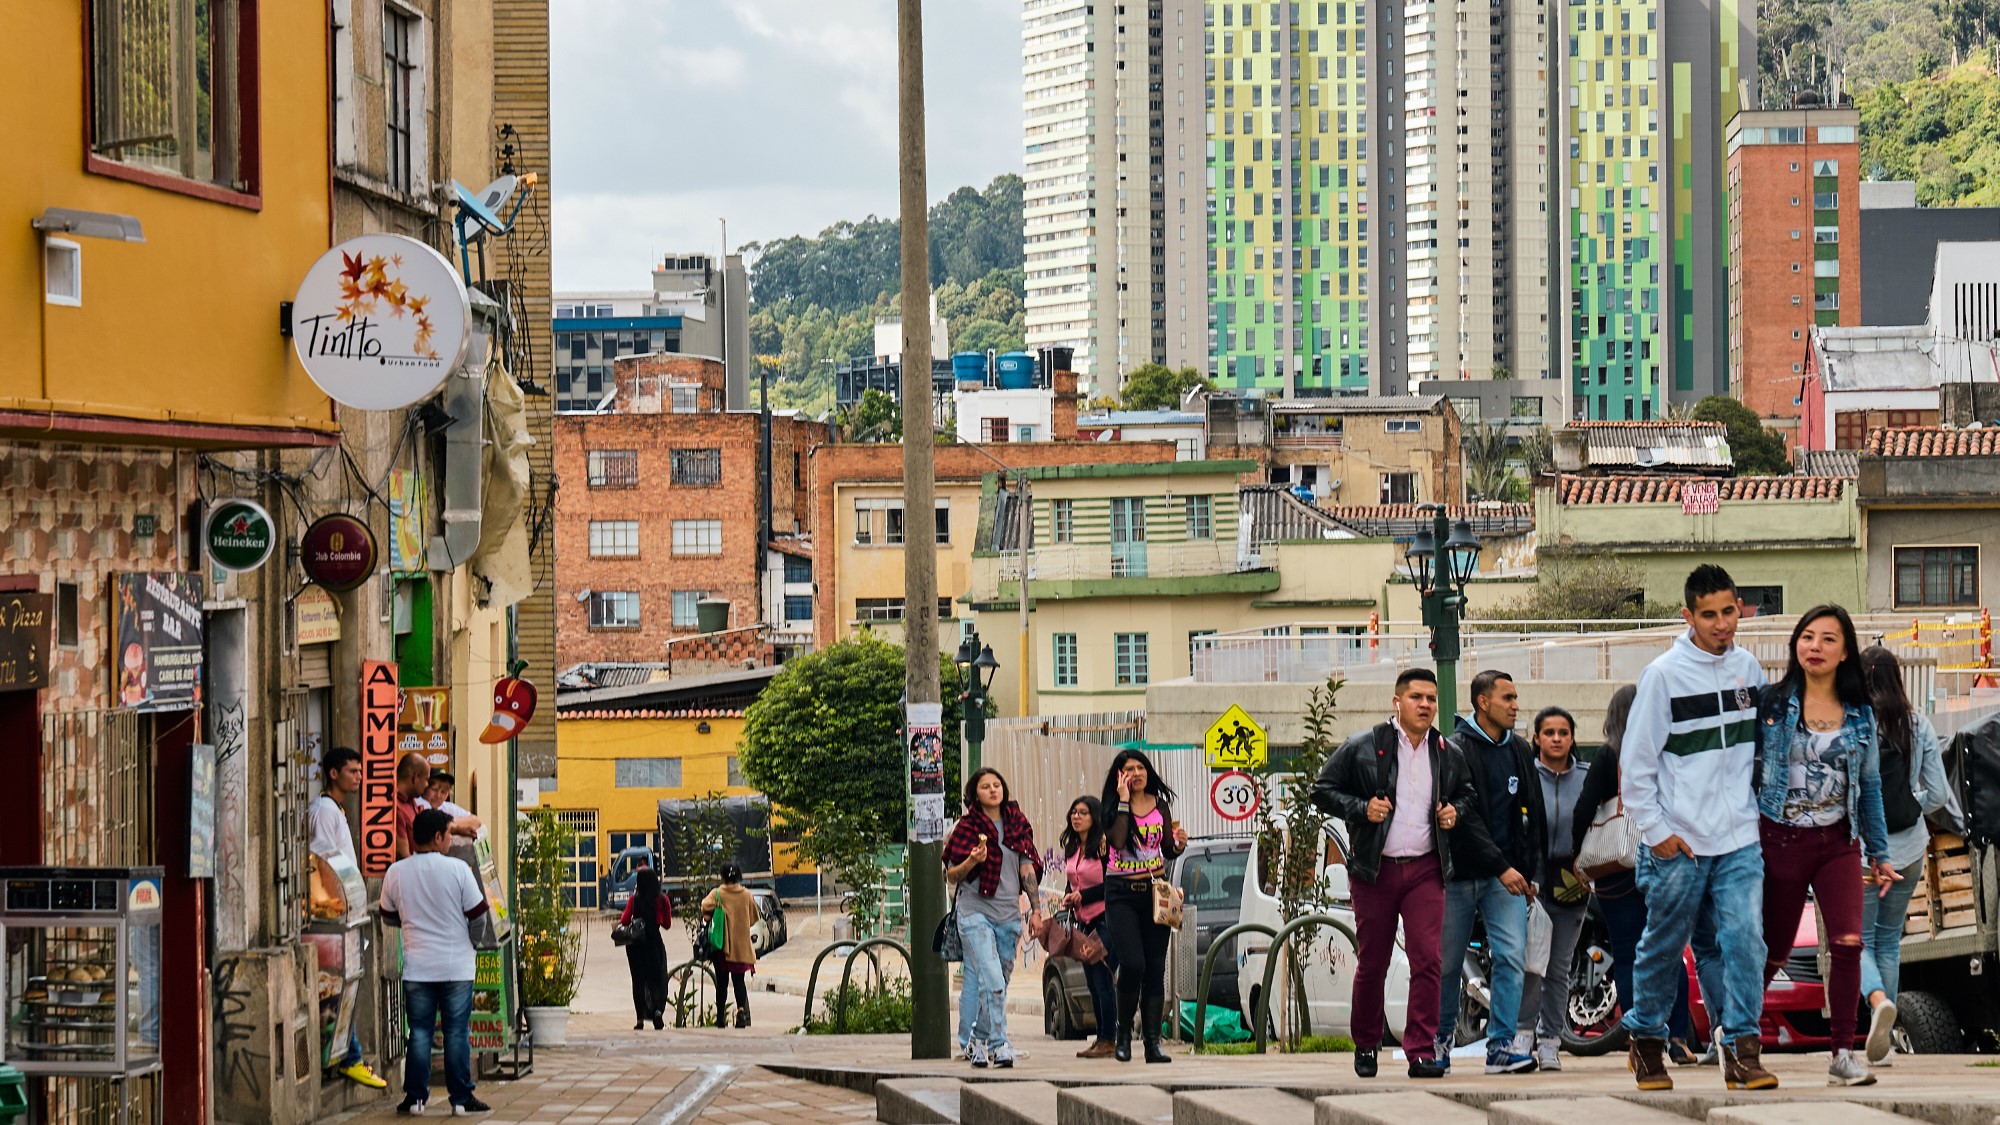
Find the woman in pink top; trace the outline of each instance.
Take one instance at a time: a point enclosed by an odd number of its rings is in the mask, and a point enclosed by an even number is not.
[[[1108,854],[1108,844],[1102,830],[1101,804],[1095,797],[1085,796],[1075,799],[1068,813],[1068,826],[1061,836],[1068,890],[1062,905],[1073,912],[1078,930],[1099,935],[1104,914],[1104,864]],[[1117,1016],[1114,960],[1108,956],[1108,941],[1106,958],[1095,964],[1084,963],[1082,969],[1092,998],[1096,1019],[1096,1042],[1076,1055],[1081,1058],[1101,1058],[1113,1054]]]

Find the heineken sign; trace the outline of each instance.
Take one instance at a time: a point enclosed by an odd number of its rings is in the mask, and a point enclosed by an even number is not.
[[[250,500],[232,498],[218,501],[211,509],[204,524],[204,545],[212,561],[223,569],[240,572],[254,570],[268,560],[274,549],[276,539],[273,520],[265,508]]]

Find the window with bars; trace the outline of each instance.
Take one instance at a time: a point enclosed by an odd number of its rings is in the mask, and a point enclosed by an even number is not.
[[[722,553],[720,520],[676,520],[672,522],[671,537],[671,551],[675,556],[701,556],[718,555]]]
[[[698,603],[709,595],[706,590],[677,590],[672,592],[672,610],[671,623],[674,628],[693,628],[698,626]]]
[[[671,455],[671,483],[675,485],[688,485],[699,486],[716,484],[720,482],[722,463],[720,448],[699,448],[695,449],[674,449]]]
[[[682,784],[682,760],[678,758],[620,758],[615,760],[614,788],[675,788]]]
[[[639,481],[638,454],[636,450],[591,450],[587,456],[587,483],[589,488],[622,489],[637,488]]]
[[[640,624],[640,605],[639,594],[635,591],[593,591],[589,598],[590,629],[637,628]]]
[[[245,42],[246,30],[256,27],[257,0],[89,0],[89,149],[94,158],[244,194],[260,190],[250,137],[259,85],[256,42]]]
[[[639,555],[639,525],[637,520],[591,520],[588,527],[588,554],[594,558],[619,557],[635,557]]]
[[[1053,684],[1057,687],[1073,687],[1078,685],[1078,656],[1077,635],[1073,633],[1058,633],[1053,635]]]
[[[861,598],[856,600],[856,619],[863,622],[890,622],[903,621],[905,614],[904,598],[899,597]],[[948,596],[938,598],[938,619],[947,620],[953,617],[952,599]]]
[[[1114,681],[1117,686],[1142,686],[1149,683],[1149,633],[1115,633],[1114,638]]]
[[[1978,604],[1978,548],[1974,546],[1894,548],[1896,601],[1899,607],[1938,607],[1973,606]]]
[[[1006,417],[990,417],[981,420],[981,442],[986,443],[1007,443],[1010,439],[1010,419]]]
[[[417,79],[420,43],[417,18],[385,4],[383,14],[383,37],[386,120],[386,178],[391,188],[407,193],[414,189],[413,153],[414,101],[418,92]]]
[[[565,904],[578,909],[597,909],[599,896],[597,851],[598,829],[597,810],[588,810],[555,810],[556,821],[576,832],[574,848],[565,861],[568,868],[568,880],[562,890]]]
[[[1185,498],[1185,536],[1189,541],[1213,539],[1213,498],[1209,496],[1191,496]]]

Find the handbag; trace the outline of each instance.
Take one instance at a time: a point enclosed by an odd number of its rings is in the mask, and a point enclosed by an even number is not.
[[[942,961],[950,963],[963,961],[962,941],[954,908],[941,918],[933,938],[933,951],[939,954]]]
[[[707,955],[710,959],[721,960],[727,945],[727,916],[720,903],[711,911],[711,916],[706,932]]]
[[[1583,838],[1574,865],[1577,875],[1587,882],[1625,870],[1636,869],[1638,857],[1639,834],[1636,824],[1624,809],[1621,796],[1612,796],[1601,804]]]
[[[1102,941],[1094,934],[1085,931],[1073,924],[1073,920],[1066,913],[1043,918],[1041,926],[1035,936],[1051,958],[1068,957],[1085,964],[1097,964],[1105,958],[1106,951]]]
[[[640,921],[636,920],[618,924],[612,927],[610,933],[614,946],[622,948],[630,945],[639,938]]]
[[[1178,930],[1182,922],[1183,892],[1165,879],[1155,878],[1151,883],[1153,906],[1153,921],[1157,924],[1166,926],[1171,929]]]

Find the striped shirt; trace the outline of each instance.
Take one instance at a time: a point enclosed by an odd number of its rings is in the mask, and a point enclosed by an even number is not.
[[[1640,679],[1621,753],[1623,800],[1649,848],[1677,835],[1700,857],[1726,854],[1758,843],[1758,811],[1751,778],[1757,753],[1757,701],[1767,676],[1754,656],[1736,645],[1720,655],[1705,652],[1686,634],[1649,666]]]

